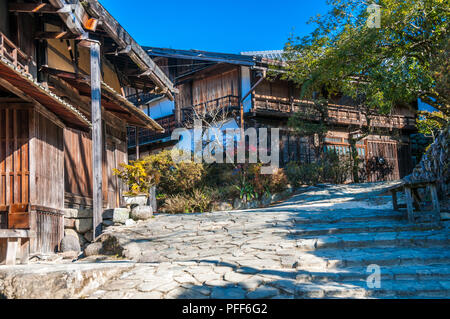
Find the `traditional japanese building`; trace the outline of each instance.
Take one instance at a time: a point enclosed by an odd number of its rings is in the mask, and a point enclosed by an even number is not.
[[[175,128],[183,126],[186,119],[195,110],[200,113],[219,108],[235,111],[235,126],[240,127],[240,111],[242,105],[245,128],[254,127],[281,127],[280,163],[285,164],[291,161],[310,162],[315,160],[314,137],[299,137],[290,130],[287,125],[288,119],[296,112],[300,112],[316,123],[324,118],[311,116],[312,100],[300,99],[300,89],[292,82],[283,80],[279,77],[268,79],[266,75],[271,66],[284,67],[282,51],[245,52],[240,54],[229,54],[192,50],[181,50],[162,48],[146,47],[146,51],[173,82],[179,92],[172,101],[161,95],[137,93],[129,97],[147,114],[153,117],[165,129],[165,133],[161,134],[142,129],[138,130],[129,129],[130,155],[135,158],[137,149],[140,156],[173,146],[177,142],[171,140],[171,133]],[[411,160],[410,142],[409,135],[416,131],[415,122],[415,112],[417,105],[405,104],[396,106],[390,116],[375,115],[370,117],[371,126],[378,128],[381,133],[371,135],[358,142],[357,147],[360,157],[364,159],[368,167],[366,181],[373,181],[398,179],[410,173],[414,164]],[[334,150],[340,154],[350,154],[349,134],[366,125],[368,120],[352,100],[343,96],[335,96],[328,105],[326,120],[329,130],[325,140],[325,148]],[[370,171],[370,165],[381,159],[390,165],[391,170],[383,176],[374,170]]]
[[[120,206],[124,189],[112,170],[128,160],[126,126],[140,127],[153,132],[165,132],[162,127],[124,97],[124,92],[130,87],[165,96],[169,100],[173,100],[173,85],[168,78],[146,53],[120,25],[96,0],[80,1],[53,0],[43,1],[14,1],[0,0],[0,229],[29,229],[37,235],[31,243],[31,252],[49,252],[57,250],[64,234],[62,209],[69,208],[93,209],[93,231],[98,234],[103,210]]]

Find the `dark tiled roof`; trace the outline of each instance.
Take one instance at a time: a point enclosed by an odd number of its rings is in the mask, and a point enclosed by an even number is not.
[[[284,61],[286,60],[284,56],[283,57],[284,51],[282,50],[271,50],[267,51],[255,51],[241,52],[241,55],[252,56],[261,57],[259,58],[264,58],[272,60],[279,60]]]
[[[220,62],[242,65],[253,66],[260,62],[260,58],[253,56],[237,54],[220,53],[203,51],[197,50],[182,50],[165,48],[147,47],[143,47],[150,56],[155,57],[157,56],[184,59],[200,60]]]

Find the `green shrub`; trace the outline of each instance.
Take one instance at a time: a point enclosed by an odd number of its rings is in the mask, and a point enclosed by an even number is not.
[[[321,179],[321,168],[320,164],[316,163],[303,164],[294,162],[289,162],[286,168],[286,173],[289,181],[293,186],[298,187],[304,185],[314,185],[319,183]]]
[[[235,185],[225,185],[227,186],[206,187],[202,190],[205,192],[210,196],[213,201],[226,201],[233,200],[240,197],[239,196],[240,194]]]
[[[190,194],[179,194],[166,197],[165,203],[162,208],[163,212],[174,214],[187,213],[202,213],[206,212],[211,207],[212,199],[208,193],[198,189],[196,189]]]
[[[129,190],[125,195],[142,195],[140,194],[148,195],[152,186],[156,185],[159,181],[160,176],[158,172],[149,167],[145,161],[133,161],[128,164],[120,164],[122,170],[117,169],[113,169],[113,173],[125,182]]]
[[[239,167],[238,179],[236,185],[237,190],[240,192],[240,198],[248,200],[258,199],[266,195],[271,195],[271,194],[284,191],[288,185],[288,179],[283,169],[279,169],[273,174],[261,174],[261,169],[264,165],[260,163],[256,164],[244,164]]]
[[[232,164],[227,164],[223,163],[223,164],[214,163],[210,164],[205,168],[204,185],[208,187],[214,187],[218,186],[221,187],[229,185],[234,185],[238,178],[236,167]]]
[[[193,190],[201,186],[201,183],[205,173],[204,167],[202,163],[189,162],[175,163],[172,158],[172,152],[167,150],[160,153],[148,156],[143,160],[146,164],[149,170],[158,172],[159,176],[157,187],[160,194],[173,195],[181,193],[192,193]],[[181,155],[184,151],[179,151]]]
[[[348,156],[341,156],[333,152],[325,152],[320,160],[317,162],[305,164],[294,162],[287,163],[286,172],[289,182],[296,187],[304,185],[315,185],[321,183],[341,184],[346,182],[351,175],[351,158]]]
[[[322,181],[325,182],[335,184],[343,184],[348,180],[351,175],[352,168],[352,164],[350,156],[339,155],[334,152],[326,152],[323,157],[322,164]]]
[[[189,200],[187,199],[185,194],[180,194],[176,195],[169,196],[165,199],[164,203],[161,208],[161,211],[165,213],[177,214],[189,212]]]
[[[272,194],[275,193],[279,193],[284,191],[287,189],[289,182],[286,174],[284,169],[280,168],[275,174],[270,175],[270,180],[269,187]]]

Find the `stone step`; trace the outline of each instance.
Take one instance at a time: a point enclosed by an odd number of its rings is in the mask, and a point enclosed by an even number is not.
[[[443,281],[450,281],[450,264],[434,264],[432,265],[422,265],[418,266],[414,265],[398,266],[380,266],[380,277],[382,281],[389,280],[408,280],[427,281],[432,280]],[[374,272],[366,267],[348,267],[350,268],[327,269],[320,271],[299,271],[296,280],[302,283],[315,282],[327,282],[366,281],[369,275],[370,275]]]
[[[428,231],[411,231],[391,232],[369,233],[341,234],[317,236],[305,236],[297,240],[297,246],[300,250],[307,251],[312,251],[329,248],[335,248],[372,247],[415,247],[446,246],[450,244],[450,232],[438,232],[430,230]],[[291,235],[294,240],[299,236]]]
[[[403,266],[401,267],[432,265],[437,264],[450,265],[450,251],[447,247],[437,248],[439,247],[427,248],[406,248],[372,247],[372,248],[340,250],[332,249],[324,249],[300,255],[298,259],[298,269],[311,272],[315,271],[318,272],[343,269],[357,267],[366,267],[370,265],[378,265],[382,267],[386,267]]]
[[[413,224],[403,221],[390,220],[388,221],[356,222],[343,222],[331,224],[313,225],[297,225],[294,229],[289,230],[289,234],[293,236],[315,236],[339,234],[377,233],[401,232],[408,231],[440,230],[443,227],[435,223]]]
[[[307,283],[299,285],[296,295],[300,298],[388,298],[392,299],[421,298],[450,298],[450,281],[446,280],[442,281],[438,281],[390,280],[381,281],[381,287],[372,289],[368,287],[366,282],[361,281],[341,283],[337,282],[317,283]]]
[[[391,210],[385,210],[381,211],[375,210],[369,210],[357,211],[355,214],[355,210],[340,210],[329,213],[330,212],[324,213],[322,212],[318,213],[302,212],[302,217],[296,217],[293,219],[295,224],[305,225],[322,224],[328,224],[344,222],[364,222],[381,221],[400,220],[407,221],[405,214]]]

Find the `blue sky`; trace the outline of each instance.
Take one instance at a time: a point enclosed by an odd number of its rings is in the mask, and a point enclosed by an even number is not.
[[[131,0],[126,1],[110,0],[99,0],[103,5],[121,24],[134,38],[140,45],[147,46],[165,47],[177,49],[194,49],[230,53],[238,53],[242,51],[267,50],[282,49],[290,33],[293,32],[297,35],[305,35],[312,31],[312,26],[306,24],[310,17],[327,11],[326,0],[258,0],[230,0],[226,1],[206,0],[183,1],[179,0],[167,1]]]

